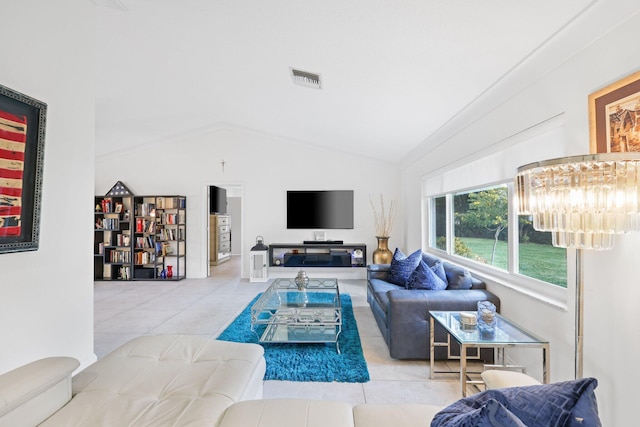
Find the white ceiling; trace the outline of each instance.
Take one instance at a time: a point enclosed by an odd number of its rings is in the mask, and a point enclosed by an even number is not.
[[[540,47],[584,9],[593,0],[322,0],[313,2],[305,0],[93,0],[97,5],[96,156],[101,156],[142,145],[229,126],[290,138],[297,142],[398,162],[443,124]],[[322,74],[322,90],[293,85],[289,67]]]

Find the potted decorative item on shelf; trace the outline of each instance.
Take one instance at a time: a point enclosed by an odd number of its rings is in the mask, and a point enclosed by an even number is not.
[[[379,204],[379,209],[371,198],[370,203],[373,211],[375,223],[376,238],[378,242],[378,247],[373,253],[372,258],[373,264],[390,264],[393,255],[392,251],[388,248],[388,242],[397,211],[397,206],[394,199],[391,201],[387,209],[385,206],[383,195],[380,195]]]

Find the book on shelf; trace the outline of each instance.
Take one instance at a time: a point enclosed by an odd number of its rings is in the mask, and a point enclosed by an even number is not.
[[[186,201],[184,198],[174,197],[164,197],[162,203],[161,200],[163,199],[158,199],[158,209],[184,209],[186,206]]]
[[[156,230],[155,223],[156,225],[155,220],[146,219],[141,217],[137,218],[136,219],[136,233],[155,233],[155,228]]]
[[[111,211],[111,206],[112,200],[109,198],[105,198],[103,199],[102,199],[100,204],[103,213],[110,213]]]
[[[127,251],[126,251],[113,250],[109,252],[109,262],[112,263],[130,263],[131,261],[131,252]]]
[[[151,216],[155,216],[156,208],[156,207],[155,203],[139,203],[137,204],[136,205],[136,216],[144,217]]]
[[[136,249],[145,249],[154,248],[154,243],[155,245],[154,238],[151,236],[138,236],[140,237],[136,237],[135,244]]]
[[[163,213],[161,217],[161,223],[163,224],[172,225],[176,224],[176,222],[177,214],[173,213]]]
[[[158,238],[159,240],[170,241],[176,240],[176,230],[172,228],[163,228],[158,231]]]
[[[95,228],[97,230],[119,230],[119,224],[120,226],[119,219],[117,218],[98,218],[96,219]]]
[[[145,252],[147,251],[143,252],[137,252],[135,255],[135,264],[138,265],[142,265],[153,264],[155,261],[155,253],[151,252]]]

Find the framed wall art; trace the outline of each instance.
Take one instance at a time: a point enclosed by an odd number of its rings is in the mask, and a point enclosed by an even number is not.
[[[46,116],[47,104],[1,85],[0,84],[0,253],[38,250],[39,238],[44,148]]]
[[[628,152],[640,152],[640,70],[589,95],[590,148],[591,153]]]

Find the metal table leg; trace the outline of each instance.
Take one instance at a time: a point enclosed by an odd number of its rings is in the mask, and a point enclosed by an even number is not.
[[[467,393],[466,389],[467,379],[467,346],[464,344],[460,344],[460,375],[462,394],[462,398],[466,397]]]
[[[435,329],[434,323],[434,319],[432,316],[428,316],[430,317],[430,379],[434,379],[434,372],[435,368],[434,359],[435,351],[434,353],[435,342],[434,327]]]

